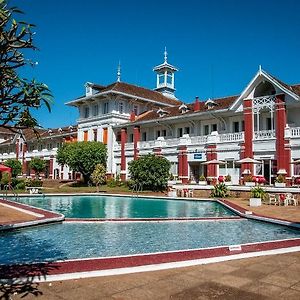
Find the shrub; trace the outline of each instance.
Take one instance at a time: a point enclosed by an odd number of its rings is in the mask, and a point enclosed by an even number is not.
[[[4,163],[4,165],[11,168],[11,172],[12,178],[16,178],[17,176],[21,174],[22,169],[22,165],[20,161],[15,159],[7,159]]]
[[[213,190],[212,191],[210,196],[213,198],[224,198],[229,196],[229,191],[227,187],[224,183],[220,183],[215,185]]]
[[[8,172],[2,172],[1,183],[1,184],[6,185],[10,183],[11,179],[10,173]]]
[[[169,173],[171,165],[169,161],[165,157],[157,156],[153,154],[148,154],[140,157],[136,160],[129,162],[129,168],[130,176],[133,181],[142,185],[144,190],[161,191],[165,190],[167,186],[167,182],[169,177]]]
[[[35,174],[36,174],[36,178],[38,178],[40,174],[40,173],[44,171],[46,167],[46,161],[40,158],[36,157],[29,162],[29,168],[33,170],[34,170]]]
[[[251,189],[250,194],[251,192],[251,197],[254,198],[261,198],[263,200],[265,198],[266,194],[265,190],[259,186],[256,187]]]
[[[18,190],[24,190],[25,188],[25,181],[23,180],[19,182],[15,185],[15,187],[14,188]]]
[[[206,179],[204,175],[202,175],[199,177],[199,181],[206,181]]]
[[[25,182],[25,186],[30,187],[42,187],[43,183],[43,181],[36,179],[27,179]]]
[[[95,169],[92,174],[91,177],[93,184],[95,184],[98,190],[100,185],[104,184],[106,181],[106,168],[101,164],[97,164],[99,165],[96,165]]]
[[[14,188],[16,188],[17,185],[21,183],[24,183],[25,186],[25,179],[19,178],[12,178],[11,183]]]
[[[230,175],[229,174],[225,176],[225,182],[231,182],[232,179]]]
[[[275,181],[278,183],[285,183],[286,181],[286,179],[284,175],[280,174],[281,175],[278,175]]]

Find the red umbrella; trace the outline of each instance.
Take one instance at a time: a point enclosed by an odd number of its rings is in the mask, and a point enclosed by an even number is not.
[[[11,174],[11,168],[6,166],[2,164],[0,164],[0,172],[10,172]]]

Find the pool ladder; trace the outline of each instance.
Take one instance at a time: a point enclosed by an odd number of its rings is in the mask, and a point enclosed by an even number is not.
[[[143,191],[142,190],[142,184],[138,182],[134,184],[133,187],[132,192],[132,196],[134,196],[134,193],[137,198],[139,196],[139,192]]]
[[[15,199],[15,201],[17,201],[19,197],[19,196],[14,189],[11,184],[7,184],[3,186],[5,187],[4,188],[3,199],[4,197],[7,201],[8,197],[8,192],[9,190],[12,191],[13,196]]]

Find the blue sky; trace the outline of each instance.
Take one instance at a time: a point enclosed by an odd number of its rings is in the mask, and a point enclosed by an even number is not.
[[[150,88],[155,88],[155,75],[151,68],[163,61],[163,52],[166,45],[169,55],[169,62],[181,69],[176,75],[177,97],[186,102],[192,102],[196,96],[204,99],[237,94],[241,92],[257,71],[259,63],[267,71],[288,83],[299,83],[300,54],[300,1],[296,0],[275,1],[269,0],[236,1],[232,0],[188,1],[157,1],[119,0],[107,1],[88,0],[84,1],[64,0],[29,0],[23,1],[11,0],[12,4],[20,7],[26,14],[21,18],[37,25],[35,43],[40,50],[30,56],[39,63],[34,69],[24,71],[27,77],[33,77],[48,84],[54,96],[54,102],[51,115],[42,109],[36,115],[43,127],[57,127],[76,123],[77,115],[76,109],[64,105],[64,103],[84,94],[84,83],[88,81],[103,84],[115,82],[117,65],[120,59],[122,67],[122,81]]]

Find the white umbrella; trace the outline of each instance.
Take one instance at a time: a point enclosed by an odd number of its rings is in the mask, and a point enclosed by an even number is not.
[[[226,164],[226,162],[215,159],[212,159],[214,160],[207,161],[201,164],[207,165],[210,164],[222,164],[222,165]]]
[[[236,161],[236,163],[241,163],[239,164],[248,163],[259,164],[262,162],[249,157],[245,157],[247,158],[244,158],[240,160]]]

